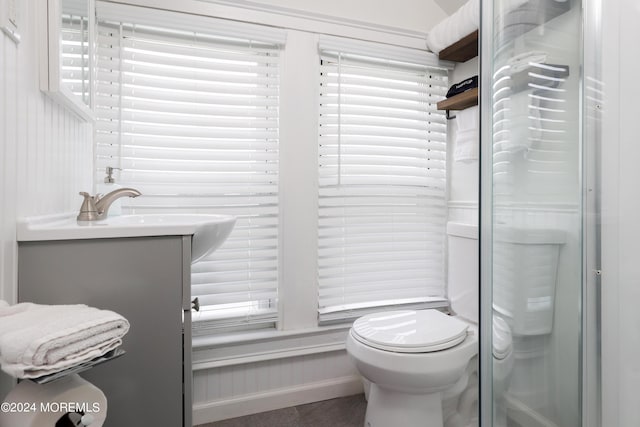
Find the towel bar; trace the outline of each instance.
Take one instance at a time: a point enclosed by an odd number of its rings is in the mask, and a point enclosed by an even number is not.
[[[127,351],[117,348],[91,360],[61,371],[35,378],[29,379],[32,381],[39,384],[45,384],[75,373],[79,373],[90,369],[98,365],[112,360],[124,355]]]

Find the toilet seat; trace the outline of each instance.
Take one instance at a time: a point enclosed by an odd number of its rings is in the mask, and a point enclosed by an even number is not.
[[[363,316],[354,322],[352,329],[352,336],[361,343],[376,349],[400,353],[425,353],[449,349],[464,341],[468,334],[469,324],[434,309],[427,310],[409,310],[375,313]]]

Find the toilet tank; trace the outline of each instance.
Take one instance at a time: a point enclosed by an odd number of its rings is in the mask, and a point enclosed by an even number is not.
[[[479,252],[478,225],[453,222],[447,222],[448,246],[448,280],[447,293],[453,313],[475,323],[479,321],[478,309],[479,303]]]
[[[509,227],[495,227],[493,245],[493,309],[503,315],[516,335],[541,335],[550,333],[553,326],[553,320],[558,261],[561,247],[566,239],[564,231],[553,229],[532,229]]]

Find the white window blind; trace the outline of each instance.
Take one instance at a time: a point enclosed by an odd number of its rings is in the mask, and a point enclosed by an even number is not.
[[[199,297],[201,313],[194,313],[194,333],[205,333],[216,328],[273,325],[276,320],[278,272],[278,152],[279,52],[283,39],[264,40],[274,30],[256,31],[254,26],[224,23],[199,17],[184,19],[180,14],[106,4],[98,5],[96,117],[96,181],[102,182],[105,166],[121,167],[118,184],[139,189],[144,196],[124,201],[123,213],[197,213],[232,214],[238,217],[234,230],[222,246],[210,256],[192,266],[192,297]],[[257,39],[248,37],[253,33],[262,35]]]
[[[446,120],[443,112],[436,109],[436,102],[442,99],[447,89],[447,70],[428,54],[404,49],[331,40],[320,44],[321,64],[319,148],[319,210],[318,251],[319,309],[320,321],[332,321],[355,316],[379,306],[410,305],[424,306],[441,302],[444,295],[444,243],[446,220],[445,190],[446,162]]]
[[[89,37],[89,22],[85,9],[84,16],[81,8],[74,8],[75,4],[65,5],[61,18],[61,33],[60,37],[61,51],[61,79],[65,87],[69,88],[71,92],[80,97],[85,104],[89,104],[90,100]]]

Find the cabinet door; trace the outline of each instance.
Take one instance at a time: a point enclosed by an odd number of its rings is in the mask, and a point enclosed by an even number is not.
[[[190,270],[190,262],[184,266],[182,236],[37,242],[19,243],[18,300],[46,304],[84,304],[118,312],[129,320],[132,328],[124,338],[122,347],[127,353],[120,358],[93,368],[80,375],[104,391],[109,403],[105,427],[138,426],[182,426],[184,421],[183,400],[183,355],[186,347],[183,341],[183,285],[184,269]],[[186,346],[190,350],[190,339]]]

